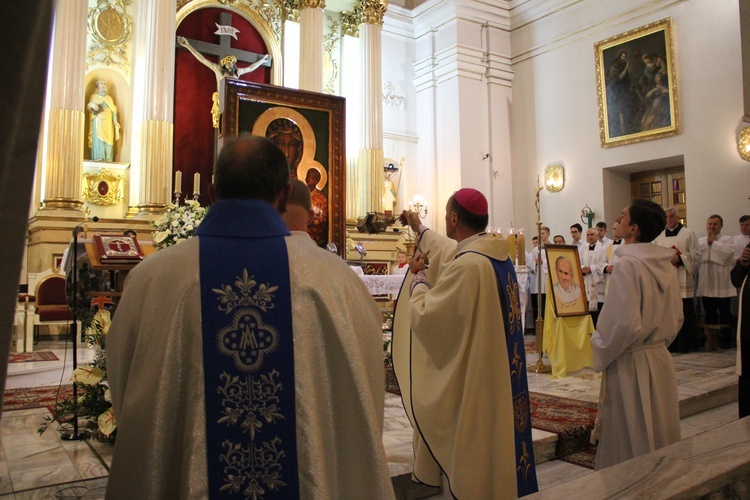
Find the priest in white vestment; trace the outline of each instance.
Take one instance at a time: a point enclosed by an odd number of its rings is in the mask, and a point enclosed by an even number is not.
[[[706,332],[709,338],[706,343],[707,350],[714,350],[718,347],[727,348],[731,347],[731,338],[730,334],[732,321],[731,310],[731,298],[737,296],[736,288],[731,283],[730,272],[735,262],[734,255],[735,248],[732,237],[722,234],[723,224],[723,218],[716,213],[708,217],[706,224],[706,230],[707,236],[699,238],[698,247],[701,253],[698,275],[698,282],[695,295],[700,298],[705,313],[704,324],[717,325],[722,328],[718,333],[718,346],[716,344],[715,331],[710,330]]]
[[[606,248],[599,242],[597,230],[593,228],[588,228],[586,234],[586,243],[580,251],[581,265],[589,311],[592,317],[592,322],[596,325],[598,317],[604,302],[604,290],[605,292],[604,272],[606,265]]]
[[[447,494],[466,499],[514,498],[537,491],[532,441],[523,341],[518,303],[518,288],[513,267],[508,258],[506,240],[483,234],[488,219],[486,198],[478,191],[464,188],[458,191],[449,199],[446,209],[446,238],[420,225],[417,214],[408,214],[410,226],[421,233],[415,257],[409,262],[412,275],[409,285],[410,301],[401,296],[398,304],[409,303],[410,330],[406,328],[408,367],[397,373],[407,413],[415,429],[415,459],[413,479],[438,487],[442,470]],[[394,332],[393,363],[399,363],[401,340],[401,328]],[[395,324],[400,324],[401,308],[396,311]],[[429,269],[425,272],[425,257],[429,254]]]
[[[680,222],[680,214],[678,209],[674,207],[665,208],[667,219],[667,226],[664,232],[654,240],[655,244],[673,250],[672,264],[677,275],[681,293],[683,314],[685,319],[676,339],[670,346],[670,351],[675,352],[687,353],[697,349],[697,337],[695,313],[693,275],[700,262],[701,253],[698,247],[698,239],[695,232],[683,226]]]
[[[595,372],[603,372],[596,429],[593,438],[599,440],[595,468],[599,470],[680,441],[679,404],[674,363],[667,347],[676,336],[683,321],[679,286],[671,261],[675,252],[649,243],[666,227],[666,216],[662,208],[650,201],[635,198],[618,218],[614,228],[615,237],[622,238],[624,243],[614,251],[620,257],[610,277],[608,296],[591,340]]]
[[[210,498],[221,492],[260,499],[269,494],[302,498],[393,498],[393,489],[382,444],[384,377],[380,313],[364,286],[340,258],[316,247],[307,234],[290,235],[281,218],[289,193],[289,166],[282,152],[264,137],[244,137],[223,147],[215,169],[215,183],[208,188],[213,203],[193,238],[152,255],[130,273],[107,340],[108,370],[113,406],[118,422],[118,432],[106,498]],[[231,427],[242,439],[231,442],[207,438]],[[272,371],[266,364],[283,351],[286,355]],[[217,370],[225,384],[206,386]],[[213,286],[213,266],[221,273],[221,286]],[[270,429],[272,439],[257,442],[258,436]],[[294,421],[282,440],[275,433]],[[269,320],[277,309],[286,311],[278,321]],[[220,375],[231,370],[244,370],[238,377]],[[278,251],[261,253],[271,241]],[[277,466],[292,458],[291,469]],[[266,281],[268,276],[285,276],[284,280]],[[210,455],[215,446],[227,453]],[[226,327],[211,330],[215,320]],[[208,418],[217,411],[223,412],[220,419]],[[221,406],[208,403],[218,396]],[[288,376],[289,385],[278,382]]]

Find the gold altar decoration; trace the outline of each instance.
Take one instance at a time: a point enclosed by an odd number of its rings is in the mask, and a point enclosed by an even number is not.
[[[132,32],[132,18],[125,13],[126,0],[107,0],[98,2],[96,6],[88,9],[87,30],[91,38],[92,42],[88,48],[86,63],[87,68],[97,64],[110,65],[122,68],[127,72],[129,68],[129,63],[125,50],[126,43],[130,40]]]
[[[124,176],[113,172],[107,169],[101,169],[94,173],[84,173],[83,199],[91,204],[100,205],[113,205],[118,203],[124,198],[123,185]]]
[[[282,5],[283,19],[294,22],[299,23],[300,21],[300,11],[301,7],[300,0],[280,0],[284,3]]]

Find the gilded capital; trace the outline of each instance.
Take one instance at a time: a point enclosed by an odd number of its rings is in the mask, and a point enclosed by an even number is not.
[[[359,0],[355,6],[355,13],[359,16],[360,24],[368,24],[377,25],[382,27],[384,15],[388,5],[386,0]]]
[[[355,12],[341,11],[341,18],[342,34],[354,37],[359,37],[359,26],[361,22],[359,15]]]
[[[283,0],[283,5],[284,19],[295,22],[299,22],[300,17],[300,11],[301,7],[300,0]]]
[[[309,8],[314,8],[324,10],[325,8],[325,0],[300,0],[300,9]]]

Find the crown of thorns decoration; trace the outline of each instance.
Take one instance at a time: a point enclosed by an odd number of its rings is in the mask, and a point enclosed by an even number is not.
[[[237,60],[238,59],[234,56],[225,56],[221,61],[221,65],[223,66],[227,66],[232,64],[236,64]]]

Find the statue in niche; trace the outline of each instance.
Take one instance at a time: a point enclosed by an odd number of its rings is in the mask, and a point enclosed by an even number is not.
[[[91,116],[91,125],[88,137],[88,143],[91,153],[91,160],[113,162],[114,158],[114,144],[120,137],[120,126],[117,113],[117,108],[112,97],[108,95],[108,84],[106,80],[100,79],[95,82],[96,90],[92,95],[87,106]]]

